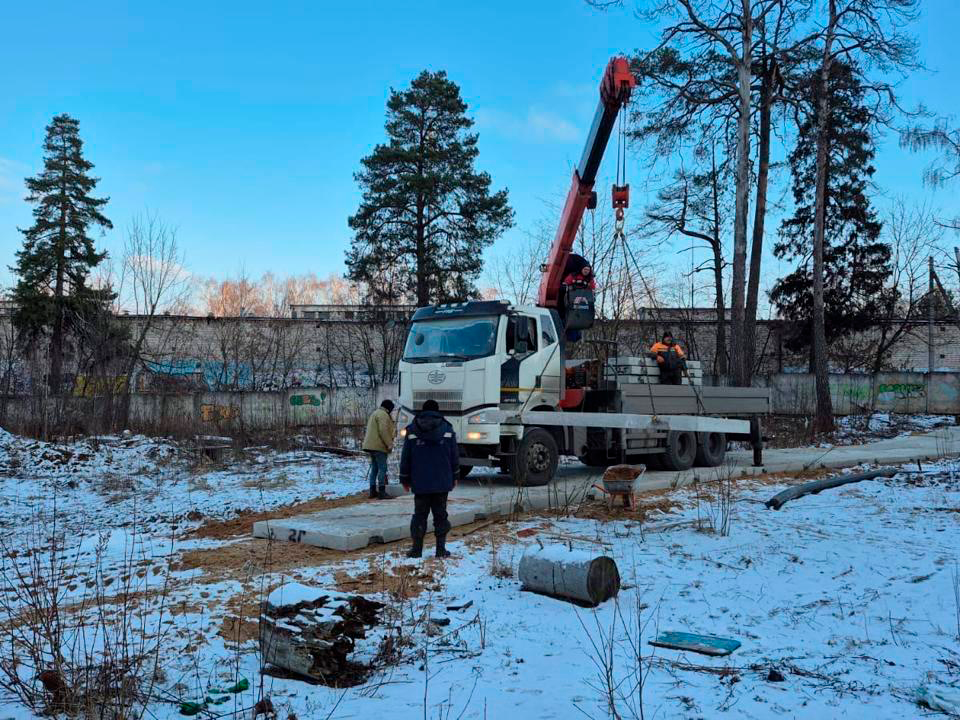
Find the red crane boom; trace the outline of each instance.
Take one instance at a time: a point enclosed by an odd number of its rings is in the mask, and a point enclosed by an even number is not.
[[[590,132],[578,167],[574,170],[571,184],[548,260],[542,267],[542,275],[538,297],[538,306],[562,309],[564,298],[563,282],[574,241],[585,211],[596,207],[597,197],[593,189],[599,167],[619,112],[628,101],[632,90],[636,85],[636,79],[630,69],[628,60],[623,57],[613,57],[608,64],[599,88],[599,101]],[[613,206],[619,209],[627,207],[629,185],[613,187]]]

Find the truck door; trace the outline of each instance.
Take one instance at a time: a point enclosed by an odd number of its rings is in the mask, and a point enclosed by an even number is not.
[[[542,318],[524,315],[517,315],[509,317],[506,334],[506,350],[508,358],[501,368],[501,403],[523,405],[529,402],[534,405],[545,404],[555,405],[559,397],[560,379],[560,366],[558,340],[551,320],[549,326]]]
[[[543,312],[538,317],[540,332],[540,345],[543,358],[543,368],[539,384],[542,389],[542,397],[540,402],[554,407],[558,404],[563,393],[563,361],[560,340],[555,322],[549,313]]]
[[[538,350],[536,321],[533,317],[522,315],[513,315],[508,318],[505,337],[505,348],[507,359],[501,366],[501,404],[512,405],[523,405],[535,388],[534,382],[540,371],[533,371],[532,362]]]

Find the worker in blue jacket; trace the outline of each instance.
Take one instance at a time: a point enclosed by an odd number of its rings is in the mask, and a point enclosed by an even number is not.
[[[432,513],[436,544],[436,556],[442,558],[450,555],[445,546],[445,540],[451,526],[447,514],[447,495],[456,486],[459,472],[459,453],[455,433],[452,427],[440,413],[438,403],[431,399],[424,402],[422,409],[407,428],[400,461],[400,482],[406,490],[414,492],[414,512],[411,522],[412,548],[407,552],[407,557],[416,558],[422,557],[423,543],[426,532],[428,514]]]

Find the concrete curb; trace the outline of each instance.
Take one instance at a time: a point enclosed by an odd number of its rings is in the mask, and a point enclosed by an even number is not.
[[[812,469],[838,469],[862,464],[897,465],[956,456],[960,448],[960,428],[946,428],[922,435],[898,438],[857,446],[767,451],[769,461],[761,467],[750,466],[751,453],[729,453],[727,465],[714,468],[696,468],[681,472],[661,471],[646,473],[637,487],[640,493],[688,486],[695,482],[713,482],[726,477],[749,477],[778,472],[800,472]],[[413,510],[413,498],[398,485],[389,485],[387,493],[396,499],[388,501],[371,501],[294,517],[255,522],[253,528],[253,537],[294,542],[343,551],[359,550],[372,544],[390,543],[409,537],[409,523]],[[552,509],[575,508],[581,501],[601,496],[592,486],[600,479],[601,472],[573,464],[564,466],[556,480],[547,487],[518,489],[500,478],[489,477],[466,480],[449,496],[448,511],[451,524],[456,527],[491,518],[508,517],[513,513]]]

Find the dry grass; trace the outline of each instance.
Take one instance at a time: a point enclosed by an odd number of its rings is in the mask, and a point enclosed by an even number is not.
[[[59,527],[59,513],[55,503],[50,511],[38,511],[24,541],[36,552],[19,554],[0,539],[0,581],[5,590],[0,596],[0,614],[3,618],[4,651],[0,659],[0,689],[6,698],[39,714],[83,717],[89,720],[137,720],[144,717],[156,684],[163,681],[159,660],[169,640],[164,622],[169,587],[166,576],[153,582],[143,564],[135,535],[117,564],[108,567],[106,559],[109,534],[100,534],[91,559],[78,546],[69,548]],[[80,589],[80,577],[88,578]]]
[[[503,549],[496,535],[490,535],[490,555],[489,572],[491,576],[502,579],[512,578],[514,574],[514,564],[513,557],[515,553],[516,545],[512,543],[508,546],[511,552],[509,557],[505,558],[502,553]]]
[[[423,565],[392,564],[389,554],[367,557],[367,571],[354,576],[343,570],[337,571],[334,576],[337,589],[348,593],[386,593],[398,600],[408,600],[419,595],[425,590],[439,590],[437,572],[442,563],[438,563],[434,558],[425,558]]]
[[[265,478],[259,477],[252,477],[243,481],[242,486],[247,488],[258,489],[263,491],[280,490],[289,488],[296,484],[295,480],[290,478],[286,473],[279,473],[273,476]]]

